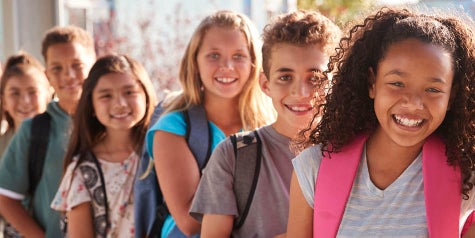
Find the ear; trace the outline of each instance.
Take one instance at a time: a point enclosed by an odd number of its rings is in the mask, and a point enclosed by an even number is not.
[[[369,83],[369,97],[372,99],[376,98],[375,97],[375,89],[376,77],[372,68],[370,66],[369,71],[368,81]]]
[[[268,96],[270,96],[269,81],[263,72],[260,72],[259,77],[259,83],[262,91]]]
[[[48,78],[50,78],[47,70],[45,68],[44,73],[47,78],[49,82],[51,80]]]

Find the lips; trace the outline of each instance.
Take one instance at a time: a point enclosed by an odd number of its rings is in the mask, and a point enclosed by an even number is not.
[[[393,115],[393,118],[397,124],[407,127],[418,127],[423,124],[424,120],[425,119],[412,119],[399,115]]]
[[[132,113],[126,112],[128,113],[122,113],[112,114],[111,116],[112,118],[121,119],[125,118],[131,114]]]
[[[74,90],[82,86],[78,84],[69,84],[67,85],[63,85],[62,84],[61,89],[66,90]]]
[[[234,83],[232,82],[237,81],[237,78],[221,77],[216,77],[215,79],[219,82],[225,84]]]
[[[288,104],[284,105],[290,110],[296,112],[307,112],[312,110],[312,109],[311,105],[286,105]]]

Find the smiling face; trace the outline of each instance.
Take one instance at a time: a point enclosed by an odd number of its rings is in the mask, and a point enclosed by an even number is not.
[[[46,52],[46,75],[47,75],[51,85],[54,89],[56,94],[59,99],[59,104],[62,109],[68,112],[75,107],[79,100],[82,90],[82,85],[93,63],[94,57],[85,47],[80,44],[75,42],[69,43],[62,43],[51,45]]]
[[[262,77],[260,81],[262,90],[271,98],[278,115],[276,122],[272,125],[278,132],[289,137],[293,137],[299,130],[306,127],[313,116],[312,103],[313,96],[316,89],[314,84],[316,79],[326,68],[328,62],[328,58],[319,44],[308,46],[300,46],[284,43],[279,43],[274,46],[271,52],[269,78]]]
[[[6,113],[10,115],[14,122],[15,128],[18,128],[22,121],[46,110],[46,106],[50,99],[49,86],[46,78],[43,72],[35,69],[31,69],[25,73],[26,74],[13,76],[6,81],[4,93],[2,99],[3,107]]]
[[[146,97],[145,92],[141,84],[131,74],[117,73],[109,73],[100,77],[98,82],[92,93],[92,99],[95,115],[101,124],[105,126],[107,132],[109,133],[115,130],[129,130],[139,122],[144,117],[146,110]]]
[[[414,39],[408,39],[395,43],[388,48],[384,57],[379,63],[377,73],[374,77],[375,82],[370,86],[369,95],[374,101],[374,109],[380,125],[373,136],[401,147],[411,147],[416,146],[421,147],[425,139],[437,129],[444,119],[449,106],[453,77],[452,57],[449,53],[440,47]]]
[[[206,99],[232,99],[238,97],[250,76],[251,68],[251,58],[245,35],[240,31],[235,29],[219,27],[211,27],[204,35],[197,57],[198,68],[201,80],[203,84]]]

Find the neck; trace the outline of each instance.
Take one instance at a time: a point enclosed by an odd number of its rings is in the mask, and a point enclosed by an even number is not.
[[[366,153],[368,168],[371,179],[375,185],[381,189],[384,189],[394,182],[409,166],[417,157],[422,148],[422,144],[410,147],[406,147],[395,144],[393,141],[387,139],[383,139],[375,133],[366,141]]]
[[[226,136],[239,132],[243,125],[242,124],[238,107],[238,98],[234,99],[224,100],[204,100],[204,105],[206,112],[207,118],[212,122],[225,133]]]
[[[277,119],[272,125],[273,128],[280,134],[285,136],[289,138],[293,138],[297,135],[300,130],[306,128],[301,126],[303,125],[298,125],[301,127],[297,127],[294,125],[289,125],[289,123],[284,122],[281,120]]]
[[[130,131],[122,132],[114,132],[112,133],[108,131],[105,133],[107,133],[103,140],[97,144],[93,150],[97,157],[108,161],[115,162],[119,162],[123,161],[128,158],[133,151],[134,150],[132,142],[130,136]]]
[[[59,107],[69,115],[74,115],[75,112],[77,107],[78,101],[72,102],[61,100],[59,100],[58,103]]]

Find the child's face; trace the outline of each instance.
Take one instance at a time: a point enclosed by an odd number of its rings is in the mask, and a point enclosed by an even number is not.
[[[46,74],[59,100],[60,105],[75,105],[79,100],[82,90],[82,85],[94,61],[94,57],[91,52],[90,52],[80,44],[75,42],[63,43],[51,45],[46,52]]]
[[[95,115],[100,123],[104,125],[109,133],[112,131],[129,130],[139,122],[144,116],[146,112],[146,95],[144,90],[140,83],[131,74],[117,73],[109,73],[100,77],[98,82],[92,93],[92,99]]]
[[[313,96],[316,89],[315,85],[317,77],[321,76],[328,62],[328,56],[323,52],[320,44],[301,46],[292,45],[292,44],[281,43],[276,45],[272,48],[270,61],[269,79],[262,77],[260,81],[262,90],[271,98],[278,115],[276,121],[273,125],[277,131],[287,136],[292,137],[301,129],[307,126],[313,116],[312,103]]]
[[[393,44],[388,49],[383,59],[379,62],[377,74],[371,73],[375,79],[369,90],[369,95],[374,101],[374,109],[380,125],[375,134],[380,139],[387,140],[388,145],[393,144],[405,147],[421,146],[426,138],[435,131],[444,120],[449,104],[454,74],[451,55],[440,47],[436,46],[414,39],[408,39]]]
[[[234,98],[239,95],[249,78],[251,70],[251,58],[246,39],[243,33],[238,30],[219,27],[211,27],[204,35],[201,46],[197,55],[197,60],[200,77],[204,87],[205,95],[208,99],[215,98],[213,99]]]
[[[37,114],[44,112],[50,99],[50,95],[49,88],[46,77],[43,72],[35,69],[30,69],[25,75],[19,76],[14,76],[9,78],[5,86],[4,97],[3,95],[2,102],[5,110],[13,119],[16,129],[24,119],[32,117]]]

